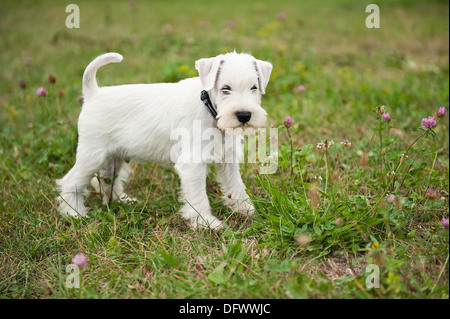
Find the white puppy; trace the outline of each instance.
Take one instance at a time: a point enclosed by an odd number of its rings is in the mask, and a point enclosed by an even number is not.
[[[63,178],[57,181],[59,196],[59,208],[62,213],[74,216],[85,216],[87,211],[83,203],[88,184],[96,173],[100,172],[99,182],[94,178],[92,184],[102,190],[104,203],[116,199],[128,200],[128,196],[123,192],[123,185],[130,173],[128,162],[132,160],[154,162],[165,165],[172,164],[181,179],[181,214],[193,228],[202,227],[219,228],[223,223],[212,215],[206,192],[207,164],[215,162],[217,175],[227,205],[232,209],[250,215],[255,212],[247,194],[239,172],[239,157],[243,155],[240,139],[226,133],[227,129],[264,127],[266,122],[266,111],[261,108],[261,96],[265,91],[273,66],[268,62],[258,60],[248,54],[238,54],[234,52],[198,60],[195,65],[200,77],[186,79],[176,83],[142,84],[112,86],[99,88],[96,81],[96,72],[100,67],[112,62],[121,62],[123,57],[116,53],[107,53],[96,58],[87,66],[83,78],[83,90],[84,102],[78,121],[78,144],[75,165]],[[179,142],[174,138],[174,132],[183,129],[184,142],[188,141],[189,151],[180,151]],[[211,141],[198,136],[208,130],[217,130],[220,137]],[[211,142],[214,152],[202,152],[205,148],[211,149]],[[230,153],[232,160],[224,160]]]

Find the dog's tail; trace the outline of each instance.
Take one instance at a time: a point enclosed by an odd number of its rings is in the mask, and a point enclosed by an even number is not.
[[[88,98],[90,96],[95,93],[98,89],[96,78],[96,73],[99,68],[107,64],[112,63],[117,63],[122,61],[123,56],[117,53],[106,53],[96,58],[89,64],[85,70],[83,77],[83,83],[82,88],[84,99]]]

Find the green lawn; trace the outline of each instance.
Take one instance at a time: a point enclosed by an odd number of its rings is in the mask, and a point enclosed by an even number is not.
[[[449,216],[449,150],[448,113],[432,130],[421,130],[422,119],[433,115],[441,107],[449,108],[449,1],[378,0],[381,28],[367,29],[365,7],[372,1],[302,1],[171,1],[76,1],[80,9],[80,29],[65,28],[67,1],[0,1],[0,212],[0,298],[449,298],[449,231],[440,222]],[[87,64],[101,53],[112,51],[122,53],[124,61],[104,68],[97,74],[101,86],[129,83],[171,82],[196,75],[195,60],[234,50],[250,52],[259,59],[272,61],[274,69],[262,103],[269,113],[269,124],[279,129],[278,173],[258,176],[256,164],[242,164],[242,174],[258,213],[249,221],[225,208],[212,171],[208,179],[208,193],[214,213],[230,226],[221,232],[191,230],[178,213],[178,178],[173,169],[147,164],[133,164],[135,171],[126,189],[138,203],[103,206],[99,195],[92,191],[86,203],[91,210],[89,219],[62,218],[55,206],[55,179],[62,177],[74,164],[77,141],[76,123],[80,110],[81,78]],[[66,268],[79,251],[88,257],[87,267],[81,270],[80,288],[68,288]],[[369,265],[378,265],[380,288],[367,288],[372,272],[365,269]],[[324,152],[316,148],[318,143],[333,140],[334,144]],[[380,105],[391,115],[388,122],[375,112]],[[288,129],[282,124],[285,116],[291,116],[294,124]],[[49,92],[45,99],[35,93],[40,86]],[[55,75],[56,84],[48,83],[49,74]],[[349,140],[349,149],[340,143]],[[19,87],[22,79],[27,87]]]

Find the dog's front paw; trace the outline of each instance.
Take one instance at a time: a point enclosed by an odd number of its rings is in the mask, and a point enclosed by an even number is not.
[[[227,206],[234,211],[242,214],[245,216],[251,217],[254,215],[255,211],[254,207],[248,197],[245,199],[233,199],[229,194],[225,199]]]
[[[212,215],[209,207],[203,207],[203,209],[198,208],[196,209],[189,204],[185,204],[180,211],[181,215],[184,219],[188,221],[189,225],[192,229],[207,229],[220,230],[225,227],[224,223]]]
[[[212,216],[208,218],[205,218],[201,216],[197,216],[197,217],[192,218],[188,221],[191,228],[195,230],[196,229],[200,230],[205,229],[210,229],[218,231],[220,231],[225,228],[225,224],[223,222],[216,218]]]
[[[73,202],[72,205],[68,203],[63,199],[59,198],[58,201],[59,202],[58,209],[60,213],[64,216],[78,218],[86,217],[88,213],[87,209],[83,205],[77,209],[75,209],[71,206],[76,206]]]
[[[255,209],[253,205],[251,204],[249,198],[248,200],[242,201],[238,203],[238,207],[237,212],[238,212],[246,216],[251,217],[255,214]]]

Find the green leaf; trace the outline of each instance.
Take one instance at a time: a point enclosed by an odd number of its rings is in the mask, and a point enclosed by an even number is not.
[[[313,228],[316,235],[320,236],[322,234],[322,230],[316,225],[314,225]]]
[[[227,263],[223,262],[217,266],[209,276],[209,280],[216,284],[221,285],[225,284],[226,282],[226,278],[224,274],[224,269]]]
[[[114,248],[118,246],[119,244],[117,240],[113,237],[111,237],[108,243],[108,247],[110,248]]]
[[[291,261],[289,260],[284,260],[280,263],[273,261],[271,261],[269,266],[266,266],[265,269],[275,272],[283,272],[290,271],[291,269]]]
[[[310,162],[314,161],[314,149],[313,145],[308,143],[308,144],[303,145],[300,152],[299,151],[299,155],[304,156],[306,160]]]
[[[170,267],[174,267],[178,265],[179,264],[179,260],[173,256],[167,253],[163,250],[160,250],[160,253],[164,260]]]

